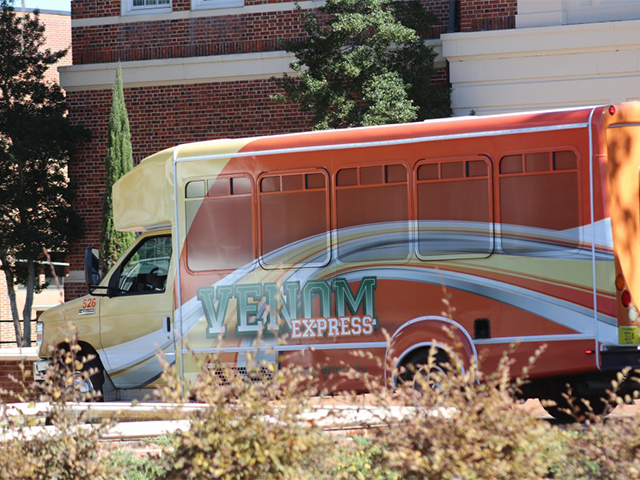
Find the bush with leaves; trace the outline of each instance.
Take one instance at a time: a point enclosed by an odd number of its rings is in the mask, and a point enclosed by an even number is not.
[[[580,421],[560,431],[561,444],[559,460],[552,470],[552,478],[560,478],[568,480],[599,480],[640,479],[640,428],[638,424],[639,416],[632,417],[620,416],[607,418],[603,415],[595,415],[588,404],[583,405],[571,396],[570,390],[565,394],[566,415]],[[617,393],[626,380],[638,382],[637,372],[633,372],[628,368],[617,374],[604,398],[606,407],[604,413],[610,413],[615,406],[633,403],[638,397],[638,392],[622,395]]]
[[[424,364],[415,369],[411,366],[395,373],[397,377],[403,379],[395,393],[383,388],[375,392],[375,403],[380,406],[403,405],[409,412],[402,417],[381,418],[383,425],[378,431],[375,439],[382,447],[381,465],[383,470],[394,472],[402,479],[543,479],[556,460],[555,453],[558,442],[548,423],[542,422],[516,405],[515,393],[522,380],[510,381],[510,357],[505,353],[496,372],[482,379],[477,364],[473,362],[465,367],[455,355],[451,354],[445,364],[441,362],[442,354],[432,347]],[[533,356],[523,373],[524,377],[535,360]]]
[[[327,455],[332,449],[333,443],[316,424],[301,421],[300,416],[308,407],[308,397],[317,392],[311,387],[312,381],[308,375],[296,369],[276,371],[272,364],[248,366],[249,375],[243,375],[214,359],[207,359],[203,366],[199,381],[191,389],[188,396],[196,401],[207,404],[207,408],[192,416],[190,429],[178,435],[163,456],[168,463],[169,471],[164,478],[171,479],[286,479],[325,478],[329,462]],[[162,401],[183,402],[181,386],[173,369],[166,369],[164,377],[168,385],[158,391]]]
[[[80,355],[81,348],[74,339],[68,339],[69,349],[52,351],[52,362],[38,399],[49,406],[45,418],[36,416],[29,412],[36,404],[32,401],[27,403],[29,393],[33,391],[33,385],[30,381],[30,373],[22,366],[22,378],[15,379],[16,387],[10,392],[3,392],[2,398],[13,398],[25,403],[9,405],[3,401],[1,405],[0,428],[0,480],[48,480],[52,479],[69,480],[89,480],[117,478],[121,471],[117,466],[104,462],[104,453],[100,448],[100,439],[111,423],[107,422],[88,424],[87,411],[79,413],[68,408],[70,403],[85,402],[95,400],[95,393],[82,391],[80,379],[88,380],[94,372],[90,370],[83,371],[83,366],[92,359]]]

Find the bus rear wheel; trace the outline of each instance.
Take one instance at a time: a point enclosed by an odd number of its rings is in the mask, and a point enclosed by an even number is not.
[[[429,350],[421,350],[409,355],[409,356],[403,363],[404,370],[400,375],[399,379],[402,384],[410,384],[415,390],[424,391],[425,389],[438,391],[443,389],[443,382],[447,379],[449,360],[448,355],[442,350],[438,350],[435,354],[431,365],[429,367]]]

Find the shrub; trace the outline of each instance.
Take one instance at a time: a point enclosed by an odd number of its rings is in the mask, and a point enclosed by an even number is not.
[[[0,429],[0,479],[14,480],[87,479],[112,479],[117,477],[120,470],[104,462],[104,456],[99,446],[101,435],[108,426],[108,422],[84,426],[87,414],[72,412],[67,407],[69,402],[94,400],[94,394],[80,391],[77,379],[83,377],[87,380],[93,372],[89,370],[77,375],[73,374],[83,371],[83,365],[92,359],[78,357],[81,348],[71,338],[69,351],[54,351],[52,365],[47,374],[47,380],[40,395],[40,400],[50,404],[46,422],[31,415],[25,409],[10,409],[3,399]],[[4,392],[3,398],[7,397],[25,401],[32,388],[29,384],[30,373],[22,367],[22,379],[15,379],[16,387],[12,392]],[[27,405],[32,407],[36,405],[32,402]]]
[[[473,362],[466,370],[453,354],[448,363],[438,365],[436,359],[442,352],[432,348],[424,365],[418,370],[397,372],[400,378],[411,378],[411,382],[405,381],[394,394],[380,389],[376,394],[378,405],[401,405],[408,407],[409,413],[401,418],[385,418],[376,438],[382,447],[385,470],[396,472],[401,479],[545,479],[549,469],[556,461],[557,440],[548,423],[540,421],[516,406],[515,393],[522,380],[511,383],[509,373],[510,363],[508,354],[504,354],[497,372],[479,382],[480,376],[477,365]],[[534,356],[524,372],[524,376],[535,361]]]
[[[177,436],[164,455],[170,471],[162,478],[173,479],[290,479],[323,478],[331,468],[328,460],[333,450],[333,442],[312,422],[302,422],[299,416],[307,408],[309,396],[316,392],[311,388],[311,378],[295,368],[276,372],[273,365],[257,365],[245,376],[213,359],[206,360],[199,380],[189,392],[190,398],[207,404],[207,408],[190,417],[191,428]],[[167,369],[164,376],[168,386],[160,390],[160,398],[165,401],[182,401],[177,377],[171,369]]]

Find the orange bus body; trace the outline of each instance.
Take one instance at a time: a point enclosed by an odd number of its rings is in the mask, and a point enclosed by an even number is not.
[[[271,360],[305,366],[330,384],[336,372],[352,369],[385,375],[376,361],[393,359],[396,365],[434,344],[466,361],[478,357],[483,371],[492,371],[507,347],[517,341],[514,372],[543,344],[547,347],[531,374],[533,379],[603,378],[602,373],[638,364],[638,311],[633,301],[640,296],[639,230],[640,103],[613,106],[429,121],[422,123],[349,129],[246,139],[235,152],[224,150],[224,141],[202,143],[194,156],[186,145],[173,149],[177,221],[173,228],[180,255],[177,322],[183,342],[179,352],[222,353],[223,360],[240,365],[249,351],[276,350]],[[373,353],[373,359],[353,356],[354,349]],[[189,364],[183,353],[183,369],[189,374]]]
[[[640,364],[639,313],[635,303],[640,296],[640,102],[610,106],[428,121],[420,123],[205,142],[177,146],[147,158],[114,185],[114,219],[117,229],[144,232],[101,281],[91,269],[97,262],[88,251],[85,273],[92,294],[46,311],[38,328],[41,358],[35,372],[43,376],[50,347],[64,346],[69,321],[73,321],[83,352],[94,354],[101,373],[92,377],[99,391],[107,375],[119,390],[155,387],[161,374],[158,350],[177,363],[185,381],[198,378],[198,355],[219,354],[222,361],[242,370],[251,356],[283,366],[300,365],[329,387],[364,390],[364,385],[335,374],[349,370],[374,374],[393,383],[393,368],[422,360],[432,345],[467,364],[477,358],[484,373],[494,371],[503,352],[516,342],[514,373],[544,344],[546,349],[533,368],[525,396],[556,398],[567,381],[578,395],[593,399],[602,394],[616,370]]]

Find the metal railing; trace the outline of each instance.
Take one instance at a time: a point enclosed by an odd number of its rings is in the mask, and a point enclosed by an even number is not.
[[[18,347],[17,342],[15,336],[15,331],[13,327],[13,320],[0,320],[0,348],[7,346],[13,346]],[[36,327],[37,319],[33,319],[30,321],[31,331],[31,345],[35,347],[36,335]],[[20,324],[22,329],[24,330],[24,321],[20,319]],[[3,325],[10,324],[10,328]]]

